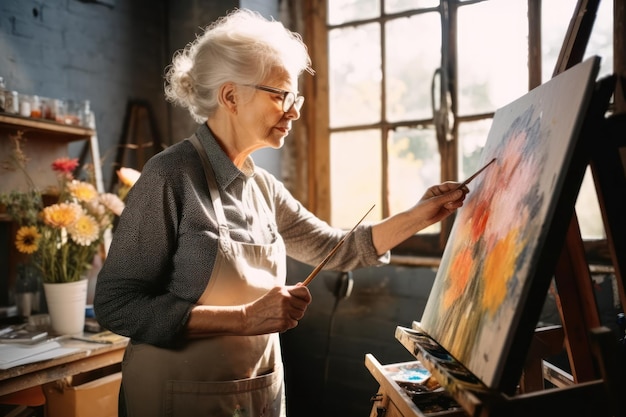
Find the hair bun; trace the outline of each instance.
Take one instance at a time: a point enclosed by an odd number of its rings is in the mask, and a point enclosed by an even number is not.
[[[180,93],[185,96],[189,96],[195,94],[195,83],[193,77],[187,72],[185,72],[181,74],[180,73],[179,84]]]

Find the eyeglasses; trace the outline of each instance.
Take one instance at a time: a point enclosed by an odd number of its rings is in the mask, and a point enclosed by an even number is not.
[[[289,112],[293,106],[299,112],[304,102],[304,96],[296,96],[296,94],[290,91],[280,89],[262,85],[246,85],[256,89],[275,94],[283,95],[282,109],[285,113]]]

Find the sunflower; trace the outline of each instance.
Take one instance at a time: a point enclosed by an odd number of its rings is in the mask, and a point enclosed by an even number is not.
[[[45,283],[74,282],[82,279],[93,262],[95,256],[109,237],[105,234],[114,224],[115,217],[120,215],[124,207],[124,201],[118,196],[111,193],[100,193],[94,185],[88,182],[75,179],[73,172],[78,165],[77,159],[59,158],[53,162],[52,169],[57,174],[58,186],[47,191],[45,205],[42,194],[39,190],[33,189],[26,192],[16,191],[9,193],[0,193],[0,205],[6,206],[6,212],[18,223],[17,232],[13,241],[19,253],[32,257],[32,262],[42,273],[42,278]],[[56,195],[56,204],[49,200]]]
[[[16,237],[15,244],[19,252],[27,254],[32,254],[38,250],[39,245],[39,241],[42,236],[38,231],[36,226],[22,226],[17,232]]]

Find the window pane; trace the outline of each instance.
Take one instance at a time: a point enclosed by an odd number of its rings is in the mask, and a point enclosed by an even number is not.
[[[329,98],[330,126],[335,127],[375,123],[380,122],[381,108],[381,64],[380,41],[380,27],[377,23],[355,27],[330,30],[329,35]]]
[[[328,12],[328,23],[332,25],[352,21],[378,17],[380,14],[380,4],[379,0],[333,0],[327,2]]]
[[[543,4],[541,13],[542,17],[542,31],[541,35],[542,45],[542,80],[544,82],[552,78],[556,63],[562,47],[569,23],[573,15],[577,0],[562,0],[560,1],[552,1],[550,5]]]
[[[390,132],[387,143],[389,163],[389,193],[390,213],[395,214],[411,207],[416,204],[428,187],[440,183],[440,168],[441,160],[437,145],[436,135],[434,129],[399,128],[395,131]],[[440,231],[440,224],[435,224],[419,233],[434,233]]]
[[[527,42],[528,34],[527,11],[527,0],[493,0],[460,7],[458,13],[458,74],[459,96],[458,104],[459,113],[463,115],[494,111],[528,92],[528,53]]]
[[[599,5],[595,21],[585,53],[584,59],[593,55],[597,55],[601,57],[601,65],[599,73],[599,78],[613,74],[613,1],[601,1]]]
[[[431,96],[431,80],[436,69],[440,67],[441,55],[441,25],[438,13],[426,13],[407,18],[400,18],[389,21],[386,25],[386,97],[387,101],[386,116],[389,121],[424,119],[432,117]],[[416,43],[416,39],[428,40]]]
[[[606,234],[604,228],[602,220],[602,216],[594,183],[592,174],[588,167],[580,190],[575,207],[581,233],[583,239],[599,239],[606,238]]]
[[[573,16],[578,0],[552,0],[547,4],[542,2],[542,78],[544,82],[552,78],[555,66],[566,35],[569,24]],[[613,73],[613,1],[601,1],[599,5],[589,41],[585,53],[585,59],[593,54],[602,57],[599,78]]]
[[[542,76],[544,82],[551,78],[566,35],[567,30],[576,8],[577,0],[556,0],[547,4],[543,3],[542,12]],[[601,59],[599,78],[613,73],[613,1],[601,1],[598,9],[589,41],[585,53],[585,59],[592,55],[599,55]],[[606,237],[596,191],[591,172],[587,169],[576,203],[576,213],[578,218],[581,234],[584,239],[600,239]]]
[[[471,122],[463,122],[459,124],[459,146],[460,150],[459,165],[459,175],[458,180],[461,181],[467,178],[479,169],[480,159],[492,123],[492,119],[487,119]]]
[[[350,229],[372,205],[377,205],[367,219],[382,219],[381,193],[382,181],[382,162],[380,129],[330,134],[330,175],[332,179],[331,188],[331,222],[333,226]],[[353,157],[358,153],[358,158]]]
[[[385,13],[388,14],[400,12],[412,9],[425,8],[437,7],[439,4],[439,0],[385,0],[384,4],[385,6]]]

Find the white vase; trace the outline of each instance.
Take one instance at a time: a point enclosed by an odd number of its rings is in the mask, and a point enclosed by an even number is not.
[[[82,279],[78,281],[66,283],[44,283],[44,290],[53,333],[61,335],[72,335],[81,334],[84,330],[88,280]]]

